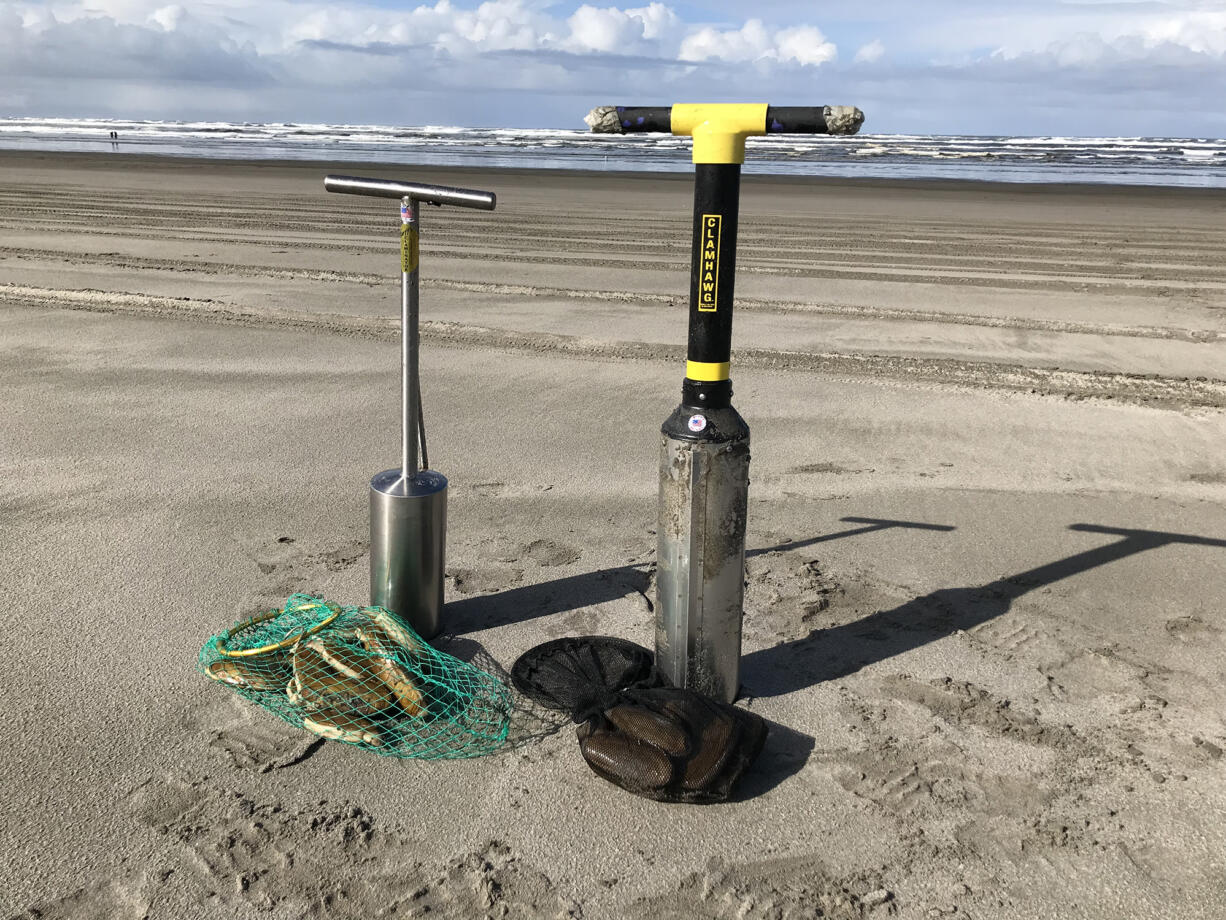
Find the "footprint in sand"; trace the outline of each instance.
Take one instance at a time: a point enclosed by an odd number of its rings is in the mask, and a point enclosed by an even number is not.
[[[968,681],[945,677],[922,682],[901,674],[881,679],[881,686],[891,697],[918,704],[946,722],[963,729],[973,727],[997,736],[1060,750],[1081,751],[1085,748],[1083,740],[1068,725],[1043,724],[1036,712],[1022,711],[1012,700],[999,697]]]
[[[885,908],[880,914],[893,914],[893,893],[882,886],[880,874],[874,871],[860,872],[846,878],[835,877],[817,858],[797,857],[766,860],[735,865],[713,860],[704,871],[690,874],[681,879],[675,890],[634,902],[626,914],[632,920],[688,920],[697,916],[714,920],[760,920],[822,917],[831,920],[861,920],[877,908]]]
[[[1207,623],[1197,615],[1187,615],[1169,619],[1164,624],[1165,631],[1173,638],[1181,642],[1199,644],[1207,640],[1220,640],[1222,630]]]
[[[306,546],[293,536],[280,535],[270,542],[266,537],[240,540],[248,546],[247,553],[262,575],[275,576],[273,585],[264,585],[261,593],[279,594],[299,589],[304,579],[309,579],[325,572],[332,573],[346,570],[358,562],[368,551],[368,540],[354,537],[323,548]]]
[[[225,755],[235,769],[264,773],[297,765],[320,749],[325,739],[317,737],[287,724],[270,719],[263,723],[241,724],[215,730],[210,735],[208,744]]]
[[[1105,695],[1124,695],[1131,698],[1148,693],[1148,688],[1145,682],[1151,673],[1151,669],[1126,659],[1122,654],[1110,648],[1081,650],[1055,665],[1039,667],[1040,673],[1059,684],[1070,700],[1097,700]]]
[[[515,555],[517,559],[525,559],[530,560],[543,567],[554,567],[572,564],[581,558],[581,551],[575,547],[544,539],[539,539],[520,547]]]
[[[136,818],[165,837],[173,870],[162,873],[161,885],[178,887],[177,899],[190,898],[201,906],[200,916],[245,916],[253,909],[261,914],[319,920],[341,917],[428,916],[527,918],[575,916],[576,905],[558,896],[550,879],[536,870],[508,845],[495,842],[446,862],[423,863],[419,858],[430,849],[398,829],[384,829],[375,817],[355,803],[325,801],[284,803],[261,800],[242,790],[159,776],[133,792],[128,805]],[[123,919],[144,915],[117,913],[96,915]],[[69,913],[65,917],[95,916]]]
[[[1007,657],[1020,656],[1039,662],[1056,662],[1067,656],[1067,645],[1040,625],[1039,621],[1031,619],[1014,610],[992,619],[969,630],[970,635],[977,641]]]
[[[149,887],[143,879],[130,882],[123,882],[111,880],[95,883],[81,888],[65,896],[40,902],[13,916],[9,920],[143,920],[149,916],[151,901],[145,891]]]
[[[207,745],[221,756],[229,766],[236,770],[263,773],[296,765],[315,753],[323,744],[323,739],[290,725],[226,691],[224,699],[211,703],[199,711],[194,720],[194,727],[201,732]]]
[[[788,472],[795,474],[816,474],[851,475],[876,472],[870,468],[852,468],[844,467],[833,463],[823,462],[800,465],[792,468]]]
[[[1226,472],[1218,471],[1210,471],[1208,472],[1196,472],[1191,474],[1187,477],[1189,481],[1201,484],[1226,484]]]
[[[523,570],[512,566],[490,566],[478,568],[456,567],[447,570],[446,577],[451,580],[456,592],[462,595],[482,595],[504,590],[519,584],[523,579]]]

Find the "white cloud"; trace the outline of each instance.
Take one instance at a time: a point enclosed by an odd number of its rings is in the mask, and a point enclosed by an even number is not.
[[[1226,12],[1208,12],[1167,17],[1147,24],[1142,33],[1148,44],[1170,43],[1184,47],[1194,52],[1222,56],[1226,55]]]
[[[595,51],[624,54],[653,50],[660,51],[662,42],[671,38],[681,28],[681,21],[672,9],[660,3],[651,3],[648,7],[622,10],[614,7],[600,8],[584,5],[578,8],[566,22],[571,30],[567,46],[579,51]]]
[[[780,61],[794,61],[803,65],[818,65],[834,60],[837,56],[837,47],[827,40],[820,30],[810,25],[779,30],[775,35],[776,55]]]
[[[84,75],[93,67],[100,75],[118,78],[126,66],[134,78],[146,78],[171,46],[184,58],[236,55],[244,59],[243,70],[281,71],[315,84],[326,76],[356,85],[410,71],[391,58],[411,54],[415,71],[428,70],[431,64],[506,52],[626,56],[658,61],[660,69],[679,62],[718,59],[733,63],[818,65],[835,59],[836,47],[813,25],[770,28],[753,18],[738,29],[721,30],[683,22],[673,8],[660,2],[628,8],[581,5],[564,20],[552,15],[541,0],[487,0],[472,8],[447,0],[400,9],[356,3],[285,0],[218,0],[188,7],[159,0],[53,0],[49,4],[0,2],[0,7],[20,19],[0,37],[0,49],[9,50],[8,61],[0,60],[0,73],[49,75],[67,54],[76,59],[64,74]],[[515,72],[492,78],[491,89],[516,85],[551,92],[568,68],[540,60],[530,67],[521,59]],[[217,60],[217,81],[232,68]],[[90,32],[99,38],[82,48]],[[119,55],[101,37],[118,44]],[[342,66],[340,58],[346,53],[353,56]],[[533,74],[546,82],[532,84]],[[182,78],[183,66],[172,69]]]
[[[1102,17],[1096,21],[1080,17],[1069,21],[1064,28],[1049,28],[1044,32],[1021,27],[997,43],[995,55],[1008,60],[1028,55],[1047,54],[1072,66],[1085,66],[1101,60],[1118,58],[1145,59],[1159,49],[1175,47],[1199,54],[1226,56],[1226,12],[1189,11],[1180,13],[1125,13]]]
[[[750,19],[740,29],[720,30],[710,27],[703,28],[688,35],[681,44],[679,56],[682,60],[697,61],[716,59],[733,62],[793,62],[806,65],[818,65],[836,59],[837,50],[816,27],[803,26],[771,31],[759,19]]]
[[[542,46],[542,21],[519,0],[487,0],[475,10],[456,10],[449,32],[440,37],[438,43],[453,50],[459,50],[467,43],[482,51],[501,50],[530,50]]]
[[[1203,133],[1226,130],[1218,87],[1226,84],[1226,15],[1221,0],[1156,0],[1098,3],[1057,0],[979,0],[974,4],[935,3],[920,9],[901,0],[871,0],[812,18],[827,7],[794,0],[755,0],[751,19],[729,0],[704,6],[719,23],[698,21],[694,6],[632,0],[634,6],[603,5],[617,0],[486,0],[0,0],[0,108],[12,114],[113,114],[137,117],[355,120],[573,124],[591,104],[693,98],[785,102],[811,99],[814,68],[821,67],[820,102],[861,105],[873,130],[1010,130],[1065,130],[1052,114],[1083,112],[1084,130],[1153,134],[1160,119]],[[845,39],[874,36],[842,67],[837,48]]]
[[[854,58],[855,63],[872,63],[881,59],[885,51],[885,45],[879,40],[875,39],[859,48]]]
[[[154,10],[149,16],[149,19],[157,24],[165,31],[175,31],[183,22],[186,16],[186,12],[182,6],[176,5],[171,5]]]

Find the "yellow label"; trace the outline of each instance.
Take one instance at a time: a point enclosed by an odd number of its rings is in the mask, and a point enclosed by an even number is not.
[[[715,312],[717,308],[719,266],[722,215],[714,214],[703,214],[701,219],[702,223],[700,242],[701,247],[700,258],[700,268],[698,282],[698,304],[697,309],[701,312]]]
[[[419,232],[416,224],[402,224],[401,231],[401,250],[402,272],[409,273],[417,270],[419,262]]]

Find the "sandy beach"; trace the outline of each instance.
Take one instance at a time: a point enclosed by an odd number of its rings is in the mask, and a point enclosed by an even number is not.
[[[732,379],[752,440],[742,704],[772,723],[766,748],[732,803],[704,807],[650,803],[599,780],[582,761],[572,727],[523,707],[503,753],[450,763],[383,759],[288,727],[196,673],[196,654],[209,634],[304,589],[350,604],[367,600],[367,480],[398,460],[398,222],[396,203],[325,194],[321,178],[334,171],[487,188],[499,196],[493,214],[422,208],[423,393],[432,464],[451,479],[444,650],[496,668],[547,638],[604,633],[652,644],[658,428],[678,402],[684,363],[692,185],[688,176],[433,169],[0,152],[0,514],[8,627],[0,644],[2,917],[34,918],[842,918],[1222,918],[1226,901],[1226,190],[744,178]]]

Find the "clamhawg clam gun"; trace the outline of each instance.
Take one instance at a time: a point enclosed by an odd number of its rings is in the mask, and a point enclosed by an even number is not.
[[[656,663],[674,683],[731,703],[739,688],[749,454],[749,428],[731,403],[730,357],[740,176],[747,136],[773,134],[855,134],[864,120],[863,112],[851,106],[777,107],[761,104],[675,104],[670,107],[598,107],[584,121],[599,133],[658,132],[692,136],[695,183],[687,365],[680,406],[664,421],[660,468],[656,628]]]
[[[402,397],[401,467],[377,473],[370,482],[370,578],[371,604],[389,609],[428,640],[440,632],[444,585],[447,477],[429,468],[420,397],[419,352],[419,203],[494,210],[497,198],[490,192],[387,180],[332,175],[325,177],[325,190],[332,192],[401,199]]]

